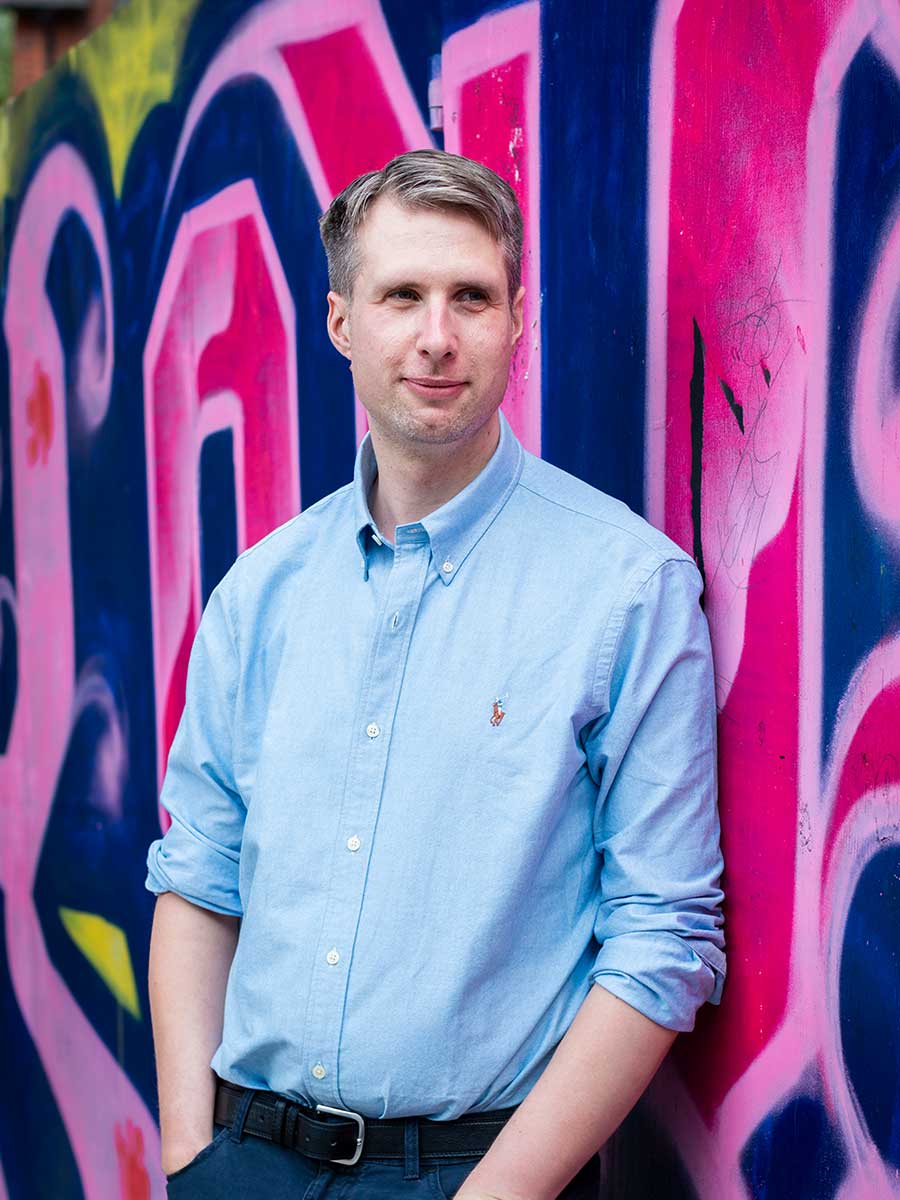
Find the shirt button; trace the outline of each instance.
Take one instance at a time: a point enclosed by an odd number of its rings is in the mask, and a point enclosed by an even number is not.
[[[340,955],[336,948],[332,948],[326,955],[326,960],[329,965],[336,965],[340,959]]]
[[[373,722],[367,726],[366,731],[367,734],[370,739],[374,739],[378,737],[381,731],[379,725]]]
[[[359,837],[355,835],[349,837],[346,844],[348,849],[353,852],[355,852],[359,850],[361,846],[361,841]]]
[[[449,560],[445,560],[441,567],[442,572],[448,574],[452,572],[454,568],[453,563]]]
[[[395,612],[391,619],[391,628],[396,630],[400,623],[400,612]]]
[[[327,1071],[323,1064],[317,1062],[312,1068],[312,1074],[315,1078],[320,1080],[326,1077]]]

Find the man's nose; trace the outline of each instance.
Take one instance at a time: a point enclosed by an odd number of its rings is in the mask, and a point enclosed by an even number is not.
[[[434,299],[422,306],[422,317],[417,339],[417,351],[435,361],[439,361],[455,354],[457,348],[456,335],[452,314],[446,301],[442,299]]]

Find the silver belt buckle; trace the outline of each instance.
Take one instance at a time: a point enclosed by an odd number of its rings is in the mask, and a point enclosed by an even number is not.
[[[351,1119],[356,1123],[358,1131],[355,1154],[349,1159],[334,1158],[327,1161],[343,1165],[354,1166],[359,1160],[362,1153],[365,1134],[365,1126],[363,1117],[359,1114],[348,1110],[317,1104],[316,1113],[323,1113]]]

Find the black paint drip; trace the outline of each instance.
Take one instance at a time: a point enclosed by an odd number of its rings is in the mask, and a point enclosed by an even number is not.
[[[701,607],[704,603],[706,579],[703,558],[702,533],[701,525],[702,517],[701,497],[705,369],[705,350],[702,337],[696,318],[692,318],[694,341],[693,368],[690,385],[691,437],[691,505],[693,536],[693,555],[704,582],[704,592],[701,596]]]
[[[733,390],[724,379],[719,378],[719,382],[722,390],[730,409],[734,415],[741,433],[744,433],[743,409],[741,404],[737,401]]]

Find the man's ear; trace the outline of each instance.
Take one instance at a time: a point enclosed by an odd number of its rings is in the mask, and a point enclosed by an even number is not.
[[[330,290],[327,296],[328,308],[326,323],[328,335],[335,348],[347,359],[351,359],[351,350],[349,316],[349,304],[347,298]]]
[[[512,308],[513,327],[512,344],[515,345],[521,336],[523,331],[523,305],[525,293],[525,287],[521,285],[513,301]]]

